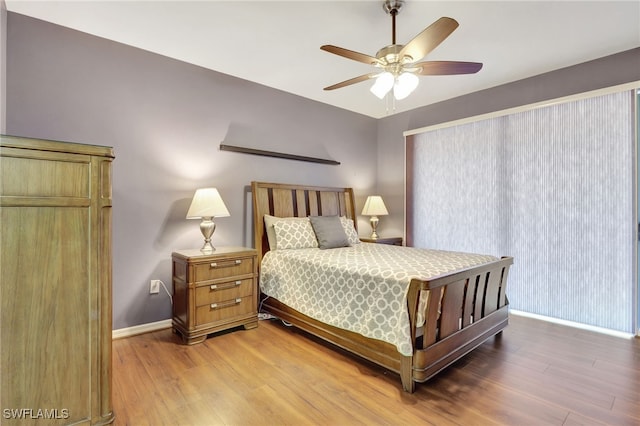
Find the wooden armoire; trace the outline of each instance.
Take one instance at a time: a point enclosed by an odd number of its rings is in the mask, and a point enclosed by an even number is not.
[[[111,247],[111,165],[114,157],[113,148],[0,135],[0,423],[4,425],[19,424],[108,424],[114,421],[111,399],[112,274]]]

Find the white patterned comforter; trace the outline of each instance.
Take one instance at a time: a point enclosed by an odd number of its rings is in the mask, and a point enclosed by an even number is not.
[[[263,257],[260,274],[260,286],[263,293],[310,317],[328,324],[395,345],[402,355],[412,355],[409,320],[406,304],[407,291],[412,278],[429,279],[443,274],[497,260],[494,256],[412,248],[369,243],[361,243],[350,247],[323,250],[315,248],[270,251]]]

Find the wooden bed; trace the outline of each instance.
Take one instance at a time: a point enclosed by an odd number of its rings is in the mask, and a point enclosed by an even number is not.
[[[416,382],[424,382],[452,363],[504,329],[508,323],[508,302],[505,292],[509,267],[514,262],[510,256],[499,260],[425,281],[413,279],[409,285],[407,306],[412,332],[413,356],[405,356],[399,353],[394,345],[325,324],[300,313],[271,297],[262,300],[262,310],[290,323],[299,328],[399,374],[405,391],[414,392]],[[349,188],[334,188],[258,182],[252,182],[252,188],[255,246],[258,252],[258,263],[269,249],[264,220],[265,214],[281,217],[327,216],[338,215],[353,219],[357,223],[353,190]],[[416,327],[419,294],[421,290],[429,290],[430,294],[425,314],[425,325]]]

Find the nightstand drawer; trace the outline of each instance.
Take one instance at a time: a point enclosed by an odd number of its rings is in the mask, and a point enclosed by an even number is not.
[[[196,288],[196,306],[207,305],[218,302],[249,296],[253,294],[253,278],[247,278],[249,279],[237,280],[201,286]]]
[[[249,274],[253,273],[253,257],[246,257],[248,258],[224,259],[195,265],[195,281],[198,282],[227,277]]]
[[[245,297],[240,297],[216,303],[207,304],[196,308],[196,325],[200,325],[228,319],[237,316],[251,314],[254,310],[253,296],[249,296]]]

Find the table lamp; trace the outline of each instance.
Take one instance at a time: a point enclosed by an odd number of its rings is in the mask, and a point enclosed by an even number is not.
[[[215,247],[211,244],[211,238],[215,230],[216,224],[212,221],[216,217],[226,217],[230,216],[229,212],[216,188],[202,188],[196,190],[186,217],[188,219],[196,219],[201,218],[200,229],[204,237],[204,244],[200,252],[209,253],[215,251]]]
[[[377,226],[379,221],[378,216],[384,215],[388,215],[388,212],[381,196],[376,195],[372,196],[368,196],[362,211],[362,215],[371,216],[370,221],[372,229],[371,239],[377,239],[378,235],[376,231]]]

